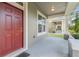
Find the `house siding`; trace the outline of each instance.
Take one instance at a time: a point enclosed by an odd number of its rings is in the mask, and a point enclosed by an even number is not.
[[[42,35],[38,37],[37,34],[37,9],[34,3],[28,3],[28,23],[29,21],[28,26],[28,31],[29,31],[28,35],[29,41],[28,39],[29,43],[29,47],[30,47],[39,39],[44,39],[42,38],[46,37],[47,34]]]

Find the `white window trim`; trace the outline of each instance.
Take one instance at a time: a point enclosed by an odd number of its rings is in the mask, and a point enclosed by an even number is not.
[[[45,18],[47,18],[45,15],[38,10],[37,11],[37,17],[38,15],[38,14]]]
[[[40,15],[46,19],[47,17],[38,10],[37,11],[37,37],[42,35],[46,34],[46,29],[45,27],[45,32],[40,32],[39,34],[38,29],[38,15]],[[45,25],[46,25],[46,24],[45,23]]]

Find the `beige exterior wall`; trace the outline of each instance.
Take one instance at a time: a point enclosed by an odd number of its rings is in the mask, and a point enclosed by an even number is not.
[[[40,35],[42,36],[37,36],[37,9],[35,5],[33,4],[35,3],[28,3],[28,40],[29,38],[28,43],[30,48],[36,41],[36,40],[41,39],[46,36],[46,34]]]
[[[56,22],[61,21],[62,22],[61,27],[62,25],[62,32],[63,34],[65,30],[63,29],[65,29],[64,25],[64,21],[65,17],[64,19],[64,13],[60,14],[59,14],[48,16],[47,22],[48,20],[48,32],[50,32],[57,29],[55,27],[57,26],[51,23],[52,22]],[[52,31],[52,29],[53,29],[53,30]]]
[[[50,33],[54,31],[56,31],[56,25],[53,23],[49,23],[48,29],[48,33],[49,31]]]
[[[59,26],[61,26],[61,30],[62,32],[60,33],[63,33],[63,21],[61,21],[61,24],[54,24],[53,22],[49,23],[48,30],[49,28],[48,32],[50,33],[54,32],[53,33],[58,31],[57,28]]]
[[[36,40],[37,39],[32,37],[35,36],[36,38],[37,34],[37,12],[35,11],[37,11],[34,4],[32,3],[28,3],[28,37],[29,41],[28,39],[29,48]]]

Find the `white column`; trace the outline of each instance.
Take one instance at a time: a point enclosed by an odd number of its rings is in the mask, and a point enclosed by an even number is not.
[[[64,33],[64,21],[62,19],[62,33]]]
[[[24,4],[24,47],[27,51],[28,47],[28,3],[26,1]]]
[[[64,30],[65,32],[63,33],[68,34],[68,24],[69,16],[65,16],[64,25]]]

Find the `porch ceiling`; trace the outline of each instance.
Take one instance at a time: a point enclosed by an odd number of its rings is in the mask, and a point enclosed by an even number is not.
[[[56,14],[65,13],[66,8],[67,4],[67,2],[35,2],[36,6],[45,14],[48,16]],[[55,10],[53,11],[51,11],[51,10],[53,6]]]

